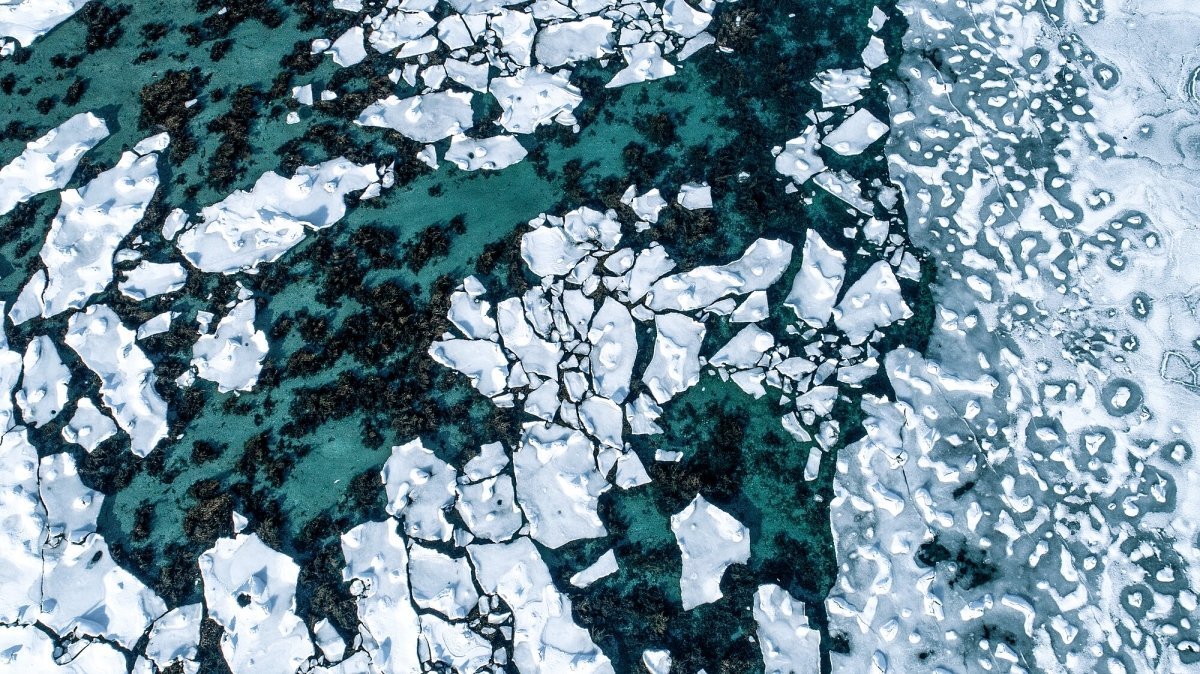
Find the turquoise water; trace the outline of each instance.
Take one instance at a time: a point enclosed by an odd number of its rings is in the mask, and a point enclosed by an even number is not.
[[[339,532],[382,514],[383,496],[376,477],[390,446],[419,435],[444,458],[459,463],[485,441],[516,442],[521,420],[514,412],[495,409],[460,378],[425,357],[426,346],[445,329],[445,295],[462,277],[477,273],[498,299],[528,283],[516,253],[516,238],[529,218],[582,205],[612,206],[630,183],[672,194],[685,181],[708,179],[717,204],[712,212],[679,216],[644,234],[626,233],[631,246],[659,238],[682,266],[733,259],[757,236],[779,237],[797,243],[814,227],[832,244],[854,249],[841,230],[854,223],[837,201],[819,197],[807,208],[777,180],[769,150],[804,129],[802,113],[820,102],[807,80],[824,68],[853,64],[866,43],[872,3],[741,2],[721,8],[719,37],[733,53],[701,52],[672,79],[611,91],[600,88],[612,70],[582,69],[577,78],[589,96],[580,108],[581,134],[553,128],[523,139],[530,159],[496,174],[430,171],[411,158],[416,146],[349,123],[347,105],[304,109],[301,124],[285,125],[292,85],[335,82],[340,93],[368,90],[391,66],[376,58],[340,73],[327,57],[306,73],[276,74],[295,44],[335,34],[348,20],[339,11],[307,20],[298,4],[274,4],[282,22],[272,27],[250,18],[227,34],[189,46],[187,28],[214,12],[202,4],[178,0],[131,7],[118,40],[66,69],[49,65],[52,54],[74,55],[87,36],[86,21],[77,16],[35,44],[28,62],[0,61],[0,79],[14,76],[13,94],[0,98],[0,131],[13,122],[31,125],[35,137],[80,110],[104,115],[113,133],[86,161],[102,168],[155,127],[140,128],[139,92],[171,71],[196,69],[195,112],[182,123],[197,145],[184,159],[179,140],[161,163],[163,183],[154,211],[137,230],[160,253],[169,245],[156,234],[163,215],[176,206],[193,212],[270,170],[285,171],[350,150],[372,157],[396,155],[402,183],[313,237],[256,276],[239,277],[259,297],[259,325],[271,337],[267,368],[255,392],[234,397],[202,381],[186,394],[162,385],[171,398],[173,439],[140,461],[111,441],[90,457],[79,454],[85,479],[107,493],[101,529],[122,562],[173,604],[199,600],[195,557],[219,536],[228,535],[231,509],[247,514],[259,535],[303,565],[299,612],[311,620],[327,617],[349,632],[354,608],[340,580]],[[738,672],[762,671],[749,608],[756,585],[775,581],[806,602],[814,623],[824,626],[822,600],[836,573],[826,511],[832,489],[831,461],[813,483],[801,479],[808,449],[782,432],[771,396],[755,402],[730,384],[709,377],[669,406],[663,436],[639,440],[636,447],[656,481],[644,489],[606,494],[602,511],[612,535],[545,553],[559,584],[610,546],[615,548],[623,571],[585,590],[570,590],[578,617],[622,671],[632,671],[643,648],[669,646],[681,671]],[[726,599],[684,614],[678,607],[679,554],[667,523],[698,491],[748,525],[754,541],[750,565],[731,567],[723,585]],[[145,342],[163,381],[175,378],[191,355],[187,329],[197,310],[218,306],[235,292],[232,279],[204,279],[176,300],[161,298],[137,306],[106,296],[130,323],[168,308],[184,312],[173,332]],[[0,221],[0,300],[11,301],[27,277],[59,198],[49,193]],[[43,452],[61,451],[58,421],[34,436]],[[0,157],[17,155],[29,132],[0,134]],[[236,119],[229,115],[240,88],[253,87],[251,113]],[[678,465],[653,464],[654,447],[678,449],[688,457]],[[883,166],[868,159],[846,161],[860,176],[884,178]],[[915,320],[898,338],[918,347],[928,327]],[[846,442],[859,432],[849,405],[839,408]],[[62,102],[75,80],[88,82],[78,104]],[[214,63],[209,52],[219,39],[233,40],[225,56]],[[147,41],[142,25],[168,23],[162,38]],[[883,90],[874,90],[867,103],[883,118]],[[894,51],[902,23],[894,16],[886,33]],[[213,163],[235,146],[247,150],[233,163]],[[45,96],[60,100],[45,116],[34,107]],[[75,381],[73,391],[94,393],[95,381]],[[16,329],[13,344],[21,348],[30,335]],[[731,329],[720,326],[709,335],[714,344]],[[83,166],[73,185],[97,169]],[[222,666],[210,651],[205,669]]]

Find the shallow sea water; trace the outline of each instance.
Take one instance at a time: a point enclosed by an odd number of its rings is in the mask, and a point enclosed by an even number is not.
[[[347,631],[349,595],[340,581],[339,531],[382,515],[383,491],[374,480],[391,447],[418,434],[444,458],[460,463],[486,441],[516,442],[520,418],[492,408],[460,378],[432,364],[424,349],[442,330],[445,294],[460,278],[477,273],[497,299],[524,284],[515,248],[524,223],[540,213],[613,203],[629,183],[673,194],[684,181],[708,179],[717,207],[641,234],[626,232],[626,242],[661,241],[682,265],[733,260],[758,236],[780,237],[799,245],[808,227],[854,252],[840,230],[854,221],[832,197],[804,206],[777,180],[769,150],[803,130],[801,113],[820,102],[807,80],[824,68],[853,63],[866,43],[872,2],[742,1],[722,6],[719,21],[740,17],[744,29],[719,36],[736,51],[707,50],[688,60],[675,78],[609,91],[602,88],[607,72],[581,69],[585,100],[578,113],[583,130],[551,129],[521,139],[531,153],[526,161],[495,174],[409,169],[399,185],[296,248],[258,275],[240,278],[260,298],[257,324],[271,339],[268,369],[255,391],[235,397],[200,381],[188,395],[195,415],[180,415],[183,394],[172,392],[173,437],[146,460],[137,460],[111,441],[88,458],[58,439],[65,414],[33,436],[43,454],[69,449],[80,458],[85,481],[107,493],[100,527],[121,562],[175,605],[199,599],[195,557],[218,536],[230,534],[230,510],[246,513],[262,537],[302,564],[299,614],[313,621],[325,616]],[[828,516],[832,462],[813,483],[801,478],[809,449],[783,432],[770,397],[757,401],[710,375],[667,407],[663,435],[637,439],[635,446],[655,481],[643,489],[609,492],[601,501],[610,536],[544,552],[559,585],[574,599],[576,615],[621,672],[634,671],[643,648],[670,647],[679,671],[748,672],[762,669],[749,606],[758,583],[777,582],[807,604],[811,620],[824,627],[822,600],[836,572]],[[272,4],[284,21],[272,29],[250,18],[222,37],[233,42],[221,61],[211,61],[212,39],[190,47],[182,28],[216,12],[202,0],[129,4],[121,38],[70,68],[53,67],[50,56],[78,54],[88,32],[84,16],[70,20],[29,48],[29,62],[0,61],[0,78],[15,77],[13,95],[0,95],[0,157],[16,156],[29,134],[10,124],[29,124],[34,138],[78,111],[92,110],[106,119],[112,135],[88,156],[71,186],[156,129],[139,127],[139,92],[169,70],[197,69],[204,81],[189,128],[197,150],[182,162],[169,150],[161,162],[160,210],[136,229],[154,250],[167,250],[155,228],[172,207],[195,211],[295,159],[280,150],[291,141],[308,163],[336,156],[314,130],[323,126],[374,157],[412,149],[355,126],[332,106],[301,110],[301,124],[285,125],[292,85],[337,81],[337,91],[361,90],[389,66],[377,57],[341,74],[328,58],[307,74],[293,73],[275,99],[267,93],[295,43],[336,34],[349,18],[334,10],[303,27],[299,4]],[[726,573],[723,600],[685,613],[678,609],[679,554],[668,522],[698,491],[751,528],[752,562]],[[0,221],[0,301],[11,302],[33,266],[59,198],[48,193]],[[215,186],[211,169],[222,135],[205,127],[228,111],[236,90],[249,85],[263,94],[243,139],[249,151],[229,185]],[[183,298],[149,307],[182,311],[176,326],[191,325],[197,309],[210,309],[233,292],[231,281],[208,280],[188,287]],[[565,579],[613,546],[623,570],[585,590],[574,590]],[[162,381],[173,378],[191,353],[169,334],[146,342]],[[159,41],[143,46],[142,24],[165,21],[171,27]],[[920,348],[927,321],[913,321],[901,340]],[[89,84],[76,106],[60,102],[77,77]],[[654,464],[656,447],[685,452],[680,464]],[[849,409],[841,409],[844,443],[860,432]],[[111,300],[129,323],[151,311]],[[895,50],[903,20],[893,15],[884,34]],[[209,642],[205,670],[222,671],[220,657]],[[883,91],[873,90],[867,104],[884,117]],[[71,393],[94,392],[97,383],[76,378]],[[61,99],[45,116],[35,106],[48,95]],[[733,333],[723,325],[709,330],[712,344]],[[389,285],[397,292],[382,299],[365,290]],[[861,176],[886,177],[865,163],[854,166]],[[138,53],[157,49],[159,57],[136,65]],[[11,335],[16,348],[32,337],[18,329]],[[912,305],[928,302],[906,286]],[[775,306],[787,288],[776,287],[770,299]],[[851,268],[871,262],[851,256]]]

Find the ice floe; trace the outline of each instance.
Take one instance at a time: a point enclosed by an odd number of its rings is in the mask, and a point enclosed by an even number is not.
[[[84,154],[106,138],[109,132],[104,120],[88,112],[78,114],[34,141],[29,142],[22,154],[0,169],[0,216],[8,213],[17,205],[45,192],[62,189],[68,183]],[[3,13],[12,5],[0,6],[0,35],[5,33]],[[41,4],[27,1],[22,6]]]
[[[689,610],[703,604],[714,602],[722,597],[720,583],[726,569],[733,564],[745,564],[750,558],[750,531],[730,515],[697,495],[683,511],[671,516],[671,528],[678,542],[682,557],[682,573],[680,581],[683,609]]]
[[[212,334],[202,334],[193,346],[191,364],[198,377],[215,382],[221,392],[251,390],[256,383],[268,350],[265,332],[255,329],[254,323],[256,311],[254,299],[246,299],[239,302],[218,323]]]
[[[37,428],[53,420],[66,405],[71,372],[64,364],[53,341],[43,334],[30,340],[24,354],[22,384],[14,399],[22,413],[23,421]]]

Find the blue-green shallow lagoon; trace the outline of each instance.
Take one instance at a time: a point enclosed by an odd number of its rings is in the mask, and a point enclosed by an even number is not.
[[[801,242],[808,227],[851,252],[857,245],[841,235],[854,221],[835,200],[819,197],[807,208],[777,180],[769,150],[804,129],[803,113],[820,102],[807,81],[822,68],[853,66],[866,43],[872,3],[739,1],[718,11],[718,39],[734,53],[701,52],[672,79],[610,91],[602,88],[612,70],[580,69],[582,132],[550,128],[521,139],[531,153],[527,161],[495,174],[467,174],[447,165],[433,172],[413,160],[414,143],[351,124],[356,102],[369,101],[392,64],[378,55],[340,72],[327,58],[305,57],[308,41],[341,33],[352,17],[303,3],[227,3],[242,20],[213,24],[217,6],[204,0],[121,4],[92,0],[91,7],[0,67],[0,157],[16,156],[24,143],[79,111],[92,110],[106,119],[113,134],[84,160],[73,187],[115,161],[122,150],[166,125],[177,142],[160,163],[163,184],[153,209],[137,230],[158,260],[169,248],[157,231],[171,207],[194,212],[271,169],[282,172],[348,152],[357,160],[395,155],[399,185],[308,240],[259,274],[237,277],[259,297],[258,326],[268,332],[272,348],[259,386],[249,395],[220,394],[205,381],[182,393],[167,383],[186,367],[197,310],[218,310],[236,291],[234,279],[194,278],[181,296],[132,304],[111,293],[104,298],[132,325],[166,308],[183,312],[172,332],[145,341],[172,407],[173,438],[145,460],[135,459],[116,438],[89,456],[61,442],[59,433],[72,408],[33,437],[42,452],[74,451],[87,482],[107,494],[100,526],[119,560],[174,604],[199,600],[195,556],[229,531],[232,509],[249,516],[254,530],[302,564],[300,613],[312,622],[326,616],[346,632],[353,624],[353,603],[340,581],[339,532],[384,514],[377,474],[392,445],[419,435],[444,458],[460,465],[483,442],[516,443],[522,418],[492,405],[424,354],[429,342],[443,331],[446,294],[465,275],[478,274],[497,300],[520,291],[527,281],[517,253],[517,238],[530,217],[585,205],[614,208],[627,184],[671,194],[687,180],[709,180],[717,202],[713,211],[678,215],[645,234],[625,233],[634,246],[657,237],[683,266],[731,260],[759,235]],[[562,588],[572,595],[577,615],[622,672],[635,671],[642,649],[670,647],[679,672],[761,672],[749,606],[756,585],[775,581],[806,602],[813,622],[824,628],[822,600],[836,572],[828,521],[832,462],[813,483],[801,478],[808,449],[782,432],[771,396],[755,402],[735,387],[708,376],[667,408],[664,434],[635,443],[655,482],[639,490],[609,492],[601,503],[611,536],[544,552]],[[679,609],[679,554],[667,523],[698,491],[752,528],[752,560],[726,573],[723,601],[685,613]],[[33,267],[59,197],[49,193],[0,220],[0,299],[10,303]],[[572,589],[565,579],[613,546],[623,570],[585,590]],[[292,85],[336,88],[341,101],[302,109],[300,124],[285,125]],[[853,404],[840,404],[844,443],[860,435]],[[920,348],[928,326],[922,319],[893,338]],[[865,159],[848,162],[860,176],[884,178],[883,166]],[[680,464],[654,464],[655,447],[684,451]],[[211,638],[205,641],[205,671],[224,671]],[[885,34],[895,57],[903,20],[893,15]],[[75,378],[72,393],[95,393],[95,378]],[[867,102],[882,118],[884,91],[874,90]],[[18,349],[32,336],[19,328],[10,336]],[[710,342],[733,333],[725,326],[712,330]],[[923,300],[915,286],[905,288],[915,305]],[[838,647],[837,635],[825,635],[823,648]]]

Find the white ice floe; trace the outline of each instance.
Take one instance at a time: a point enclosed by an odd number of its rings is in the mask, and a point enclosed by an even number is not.
[[[509,374],[508,361],[499,345],[494,342],[486,340],[444,339],[432,343],[429,349],[430,356],[437,362],[447,367],[458,371],[469,377],[476,389],[481,393],[488,396],[497,396],[505,390]]]
[[[682,314],[671,312],[655,316],[656,335],[653,356],[641,378],[658,404],[664,404],[676,395],[688,389],[699,381],[700,365],[699,361],[700,351],[706,332],[704,324]]]
[[[338,158],[317,165],[300,167],[292,178],[284,178],[273,172],[264,173],[249,192],[238,190],[219,202],[201,210],[202,222],[178,235],[177,246],[190,264],[205,272],[233,273],[237,271],[254,269],[261,263],[274,261],[305,238],[309,229],[322,229],[337,223],[346,213],[345,197],[381,182],[380,174],[374,165],[357,165],[343,158]]]
[[[631,47],[622,48],[622,53],[628,65],[616,74],[605,86],[609,88],[621,87],[636,83],[650,81],[675,75],[676,70],[675,66],[663,58],[661,48],[658,44],[651,42],[637,44]]]
[[[570,577],[570,583],[577,588],[585,588],[601,579],[613,574],[619,570],[614,551],[610,549],[604,553],[592,564]]]
[[[501,107],[502,113],[498,121],[501,126],[512,133],[531,133],[539,126],[553,122],[574,124],[572,113],[582,100],[579,89],[570,83],[566,74],[561,72],[550,73],[539,67],[523,69],[513,76],[496,78],[491,81],[490,91]]]
[[[125,273],[125,279],[117,283],[121,293],[135,300],[142,300],[159,295],[177,291],[183,287],[187,278],[187,272],[183,265],[176,263],[154,263],[143,260],[133,269]]]
[[[845,333],[851,344],[862,343],[875,330],[912,316],[912,312],[902,298],[900,285],[887,261],[878,261],[857,281],[847,291],[844,297],[835,310],[834,323]]]
[[[299,568],[289,557],[268,547],[256,534],[240,534],[235,537],[218,539],[213,547],[201,554],[198,564],[203,582],[204,601],[208,616],[225,630],[221,637],[221,651],[233,674],[292,674],[315,652],[308,628],[295,611],[295,597]]]
[[[607,297],[592,320],[587,337],[591,344],[590,359],[593,390],[598,394],[620,403],[624,401],[629,392],[632,371],[638,348],[634,323],[628,309],[619,302]]]
[[[698,494],[683,511],[671,517],[671,528],[677,540],[682,556],[682,572],[680,581],[683,609],[689,610],[703,604],[716,601],[722,597],[720,583],[726,569],[734,563],[743,564],[750,559],[750,537],[748,529],[729,514],[706,501]]]
[[[12,38],[27,48],[34,40],[48,32],[56,26],[69,18],[85,4],[88,0],[9,0],[0,5],[0,38]]]
[[[431,450],[424,447],[419,438],[402,445],[394,446],[381,474],[388,498],[387,513],[403,520],[406,535],[422,540],[435,541],[449,541],[453,532],[453,527],[446,518],[446,512],[455,502],[456,469],[439,459]]]
[[[250,298],[237,303],[229,313],[219,321],[214,332],[210,334],[202,334],[193,345],[191,365],[195,370],[196,376],[217,383],[219,392],[252,390],[256,383],[268,350],[268,345],[265,332],[255,329],[254,323],[256,312],[255,301]]]
[[[43,318],[53,316],[71,308],[80,308],[95,294],[104,290],[113,279],[113,256],[121,242],[141,219],[159,183],[156,153],[124,152],[116,165],[77,190],[65,190],[60,193],[62,204],[52,223],[40,256],[46,271],[44,279],[31,279],[30,284],[45,284],[40,294]]]
[[[673,664],[673,660],[669,651],[665,650],[648,650],[643,651],[641,661],[648,674],[671,674]]]
[[[538,62],[547,68],[552,68],[577,62],[597,59],[612,53],[614,46],[611,38],[614,28],[612,21],[606,18],[594,16],[575,21],[570,21],[548,25],[538,33],[535,45],[535,52]]]
[[[657,223],[660,213],[668,204],[657,188],[652,189],[640,196],[636,196],[636,188],[631,185],[622,197],[622,201],[631,207],[637,216],[648,223]]]
[[[712,15],[694,8],[684,0],[664,0],[662,7],[663,15],[663,25],[665,29],[686,38],[694,37],[706,29],[711,22]]]
[[[779,278],[789,265],[792,251],[791,244],[778,240],[757,239],[746,251],[740,259],[725,265],[699,267],[693,270],[661,279],[652,286],[647,303],[650,309],[658,312],[670,310],[691,311],[704,308],[731,294],[744,294],[768,288]]]
[[[467,92],[442,91],[418,95],[402,99],[392,96],[373,103],[362,112],[357,121],[359,125],[390,128],[418,142],[430,143],[464,132],[473,126],[471,102],[472,94]]]
[[[389,520],[382,522],[370,522],[357,526],[342,536],[341,545],[346,564],[343,570],[343,579],[351,582],[351,592],[357,597],[357,613],[363,629],[373,642],[368,649],[372,664],[384,672],[410,673],[422,671],[418,651],[420,627],[409,584],[409,560],[405,542],[398,531],[397,521]]]
[[[41,593],[40,577],[43,570],[42,544],[46,537],[46,510],[39,494],[39,463],[37,449],[29,443],[25,427],[9,427],[0,436],[0,460],[6,468],[0,472],[0,516],[6,524],[0,531],[0,555],[5,561],[0,566],[0,623],[29,622],[35,620],[40,607]],[[11,389],[6,386],[0,392],[6,400]],[[0,349],[0,355],[17,356],[11,352]],[[0,408],[7,403],[0,401]],[[16,360],[19,370],[19,356]]]
[[[117,427],[114,421],[96,407],[90,399],[84,398],[78,402],[75,413],[67,425],[62,429],[62,435],[65,440],[79,445],[89,452],[93,451],[97,446],[116,433]]]
[[[200,603],[182,605],[171,610],[156,620],[149,633],[145,654],[160,670],[165,669],[175,663],[181,663],[186,673],[194,674],[200,666],[196,663],[204,606]]]
[[[29,142],[22,154],[0,169],[0,216],[7,214],[18,204],[27,201],[36,195],[65,187],[74,173],[83,155],[107,137],[109,132],[103,120],[89,112],[78,114],[36,140]],[[3,15],[8,5],[0,5],[0,35],[5,32]],[[41,4],[42,0],[38,2],[27,2],[23,5]]]
[[[530,537],[550,548],[558,548],[572,541],[604,536],[607,532],[597,512],[599,498],[610,486],[596,467],[593,444],[582,432],[559,425],[533,422],[525,424],[520,445],[513,456],[518,501],[528,520]]]
[[[43,334],[29,341],[24,355],[22,384],[14,399],[21,410],[23,421],[37,428],[53,420],[67,403],[68,387],[71,377],[71,371],[63,362],[52,340]]]
[[[171,322],[177,317],[177,312],[168,311],[157,315],[148,320],[139,327],[136,332],[136,339],[140,341],[152,336],[166,332],[170,329]]]
[[[861,54],[864,64],[869,69],[873,70],[887,63],[889,59],[884,42],[878,36],[872,36]]]
[[[499,474],[492,477],[484,478],[477,481],[460,483],[457,487],[457,510],[471,534],[482,539],[498,542],[507,540],[514,536],[524,524],[523,512],[518,508],[512,476],[506,474]]]
[[[677,196],[677,203],[682,207],[689,210],[711,209],[713,204],[710,186],[706,183],[687,183],[682,185],[679,193]]]
[[[813,178],[814,182],[829,193],[865,215],[872,216],[874,207],[873,203],[863,195],[861,186],[858,180],[845,171],[823,171]]]
[[[862,99],[862,91],[870,85],[870,72],[865,68],[848,70],[838,69],[832,69],[822,72],[811,83],[821,94],[823,107],[828,108],[845,106]]]
[[[334,62],[343,67],[355,65],[365,59],[366,53],[364,42],[365,37],[363,27],[354,25],[336,40],[332,44],[327,53],[332,54]]]
[[[80,357],[84,364],[100,378],[102,399],[113,415],[117,423],[130,437],[130,450],[141,457],[147,455],[167,434],[167,405],[155,388],[157,379],[153,372],[153,365],[135,342],[135,333],[122,324],[119,317],[106,305],[92,305],[83,312],[74,314],[68,320],[65,341]]]
[[[539,674],[543,672],[561,672],[565,674],[612,674],[614,670],[609,660],[593,642],[588,632],[574,623],[570,600],[555,588],[549,570],[529,538],[519,538],[510,543],[471,545],[468,549],[480,587],[487,593],[499,595],[513,611],[513,662],[520,674]]]
[[[126,674],[128,670],[125,655],[115,648],[102,642],[86,642],[68,663],[59,664],[55,657],[57,645],[43,630],[33,625],[18,624],[14,625],[0,625],[0,657],[4,658],[3,664],[15,671],[42,674]]]
[[[887,124],[879,120],[866,109],[860,109],[848,118],[833,131],[823,138],[822,143],[836,152],[844,156],[854,156],[860,154],[876,141],[886,134],[889,128]]]
[[[474,584],[472,570],[466,556],[453,557],[424,546],[413,543],[409,549],[409,574],[413,603],[422,610],[432,610],[451,620],[465,619],[480,599]]]
[[[444,158],[458,166],[462,170],[472,171],[477,170],[500,170],[517,163],[524,159],[528,152],[515,137],[504,135],[481,139],[474,139],[460,134],[454,136]]]
[[[757,628],[757,636],[763,656],[765,674],[808,674],[820,671],[820,632],[809,626],[803,603],[796,600],[778,585],[769,584],[760,586],[756,592],[753,613]]]
[[[844,279],[846,261],[845,254],[830,247],[815,230],[810,229],[806,235],[801,268],[793,280],[793,284],[784,304],[795,312],[797,318],[816,328],[824,327],[829,321]]]

